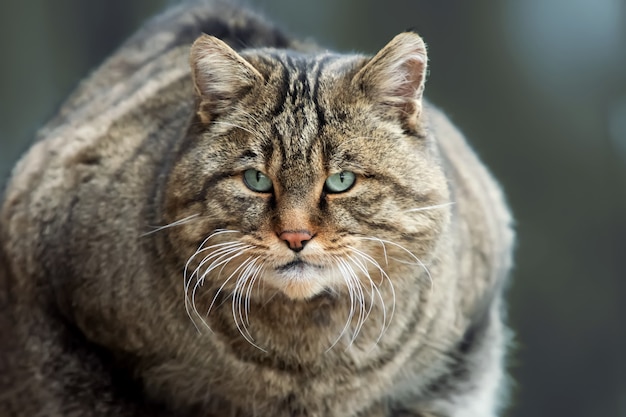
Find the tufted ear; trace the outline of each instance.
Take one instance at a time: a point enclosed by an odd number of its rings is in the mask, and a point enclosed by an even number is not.
[[[416,127],[418,119],[422,109],[422,99],[427,67],[427,56],[426,47],[421,37],[415,33],[407,32],[396,36],[381,50],[372,58],[364,66],[353,78],[353,82],[366,93],[371,100],[387,106],[396,112],[406,126],[413,131]]]
[[[202,122],[206,123],[229,108],[246,92],[256,84],[263,82],[263,76],[246,60],[224,42],[212,36],[202,35],[192,45],[190,55],[190,62],[195,90],[200,100],[198,114]]]

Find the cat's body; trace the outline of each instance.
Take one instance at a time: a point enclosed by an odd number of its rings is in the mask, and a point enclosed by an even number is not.
[[[403,416],[495,417],[504,389],[503,357],[506,335],[502,322],[502,290],[509,267],[512,238],[509,215],[497,185],[444,115],[421,100],[427,56],[418,35],[400,34],[373,59],[367,57],[308,52],[311,47],[289,40],[254,15],[217,3],[195,2],[176,8],[149,23],[83,84],[42,132],[39,140],[17,166],[5,193],[0,220],[0,331],[0,408],[7,416]],[[203,37],[193,45],[189,71],[189,45],[203,32],[217,36],[241,51],[239,55],[215,38]]]

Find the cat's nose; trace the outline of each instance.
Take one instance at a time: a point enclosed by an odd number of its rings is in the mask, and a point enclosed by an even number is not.
[[[289,230],[281,232],[278,236],[281,240],[285,241],[290,249],[296,252],[301,251],[304,247],[313,237],[312,233],[307,230],[299,230],[293,231]]]

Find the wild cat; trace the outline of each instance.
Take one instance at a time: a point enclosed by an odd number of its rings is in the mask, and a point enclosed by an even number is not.
[[[498,415],[507,388],[503,362],[506,344],[502,292],[510,266],[513,235],[510,215],[498,186],[448,118],[422,98],[427,68],[427,49],[417,33],[400,33],[372,57],[328,51],[293,40],[250,11],[217,1],[185,2],[150,21],[77,88],[15,168],[7,185],[0,213],[0,329],[0,408],[6,416],[380,416],[481,417]]]

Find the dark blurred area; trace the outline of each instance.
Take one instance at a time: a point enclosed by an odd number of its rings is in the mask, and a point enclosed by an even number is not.
[[[519,239],[513,283],[509,291],[509,320],[517,335],[509,365],[517,386],[508,416],[626,417],[626,307],[626,33],[626,2],[622,0],[411,0],[350,0],[336,1],[250,0],[253,6],[296,35],[313,39],[332,49],[373,53],[399,32],[410,28],[421,34],[429,45],[430,65],[427,96],[450,115],[501,182],[516,216]],[[0,49],[4,63],[0,68],[0,177],[3,181],[20,154],[27,149],[37,128],[47,120],[74,86],[144,20],[165,6],[165,0],[31,0],[4,4],[0,16]]]

